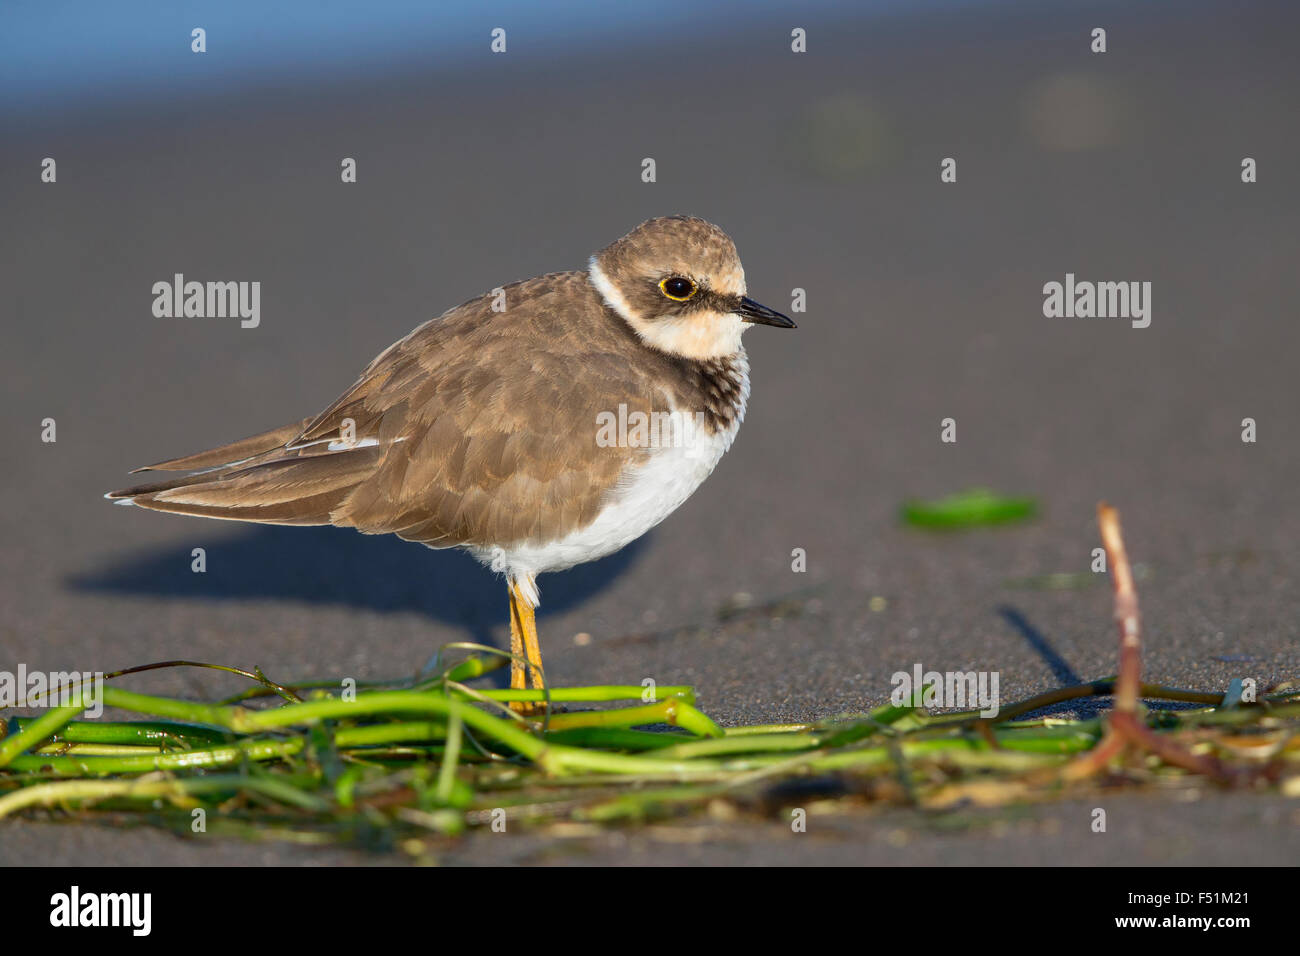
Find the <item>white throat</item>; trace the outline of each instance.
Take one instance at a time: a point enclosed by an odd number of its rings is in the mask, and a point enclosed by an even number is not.
[[[588,276],[607,306],[626,322],[644,343],[665,353],[700,360],[714,359],[733,355],[741,349],[741,337],[748,325],[734,313],[698,312],[689,316],[648,321],[637,314],[621,291],[611,282],[593,255],[589,262]]]

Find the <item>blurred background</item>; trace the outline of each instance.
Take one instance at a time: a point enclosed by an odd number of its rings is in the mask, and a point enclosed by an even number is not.
[[[1130,552],[1141,565],[1149,680],[1210,690],[1247,675],[1265,685],[1297,674],[1297,348],[1297,6],[1280,2],[919,2],[706,4],[142,3],[7,3],[0,15],[0,266],[5,294],[5,508],[0,514],[0,668],[106,670],[175,657],[262,668],[275,679],[402,677],[450,640],[506,641],[504,588],[466,556],[334,529],[257,528],[111,507],[100,495],[128,483],[127,469],[245,436],[320,410],[385,346],[444,309],[514,279],[572,267],[649,216],[686,213],[718,222],[738,243],[753,298],[788,312],[794,288],[808,292],[797,332],[751,331],[752,400],[736,445],[694,498],[645,539],[606,561],[542,579],[540,629],[551,681],[692,683],[720,721],[810,719],[882,703],[898,669],[998,669],[1004,701],[1115,670],[1109,589],[1039,587],[1044,575],[1086,571],[1097,540],[1093,507],[1103,497],[1122,509]],[[978,485],[1038,498],[1042,516],[1028,525],[953,534],[920,533],[899,523],[900,503]],[[1043,317],[1043,285],[1066,277],[1152,283],[1152,322]],[[261,320],[155,318],[151,287],[173,277],[261,282]],[[231,692],[212,672],[162,671],[135,680],[140,689]],[[1272,808],[1240,812],[1257,863],[1296,845],[1256,836],[1288,817]],[[1133,859],[1167,863],[1214,850],[1175,829]],[[911,848],[907,861],[983,859],[986,847],[935,840]],[[1010,859],[1052,858],[1056,847],[1026,838]],[[59,850],[25,824],[9,846]],[[1242,158],[1257,160],[1258,183],[1241,182]],[[207,549],[207,573],[190,572],[195,547]],[[957,420],[956,444],[939,441],[945,417]],[[957,182],[940,182],[940,162],[956,159]],[[892,844],[870,845],[880,860],[906,856]],[[340,182],[343,158],[356,159],[357,182]],[[57,443],[41,442],[43,419],[57,421]],[[1245,417],[1257,421],[1258,441],[1240,441]],[[1095,27],[1106,29],[1107,53],[1091,52]],[[56,159],[57,182],[41,182],[44,158]],[[807,572],[791,572],[794,548],[807,551]],[[657,182],[641,182],[643,159],[655,159]],[[191,52],[193,28],[205,30],[206,53]],[[791,51],[794,29],[806,30],[806,53]]]

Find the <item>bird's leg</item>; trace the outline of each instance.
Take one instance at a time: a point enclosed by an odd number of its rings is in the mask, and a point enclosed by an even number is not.
[[[526,689],[527,685],[525,653],[524,643],[520,621],[520,614],[513,582],[507,582],[510,609],[511,665],[511,681],[510,686],[511,690]],[[511,703],[515,710],[520,709]]]
[[[511,653],[516,657],[512,659],[511,676],[511,689],[525,689],[529,678],[534,689],[541,689],[545,683],[533,605],[511,579],[508,583],[511,611]],[[534,713],[541,707],[523,702],[514,702],[511,707],[521,713]],[[522,662],[519,657],[526,658]]]

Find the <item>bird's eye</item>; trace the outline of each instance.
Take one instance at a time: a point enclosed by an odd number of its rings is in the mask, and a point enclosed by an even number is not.
[[[659,286],[664,295],[676,301],[685,301],[695,294],[697,290],[697,284],[688,278],[678,276],[670,276],[660,281]]]

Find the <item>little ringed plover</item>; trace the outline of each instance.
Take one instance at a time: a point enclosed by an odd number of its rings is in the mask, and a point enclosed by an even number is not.
[[[748,298],[744,273],[734,243],[720,228],[700,219],[676,216],[649,220],[591,257],[587,268],[524,280],[464,303],[417,328],[376,357],[352,386],[320,414],[217,448],[138,469],[194,473],[112,492],[107,497],[153,510],[247,522],[350,527],[368,534],[388,533],[435,548],[461,547],[506,577],[511,614],[512,688],[542,687],[543,672],[534,616],[539,597],[535,576],[608,556],[645,533],[679,507],[706,478],[735,438],[751,387],[742,333],[751,323],[793,329],[793,320]]]

